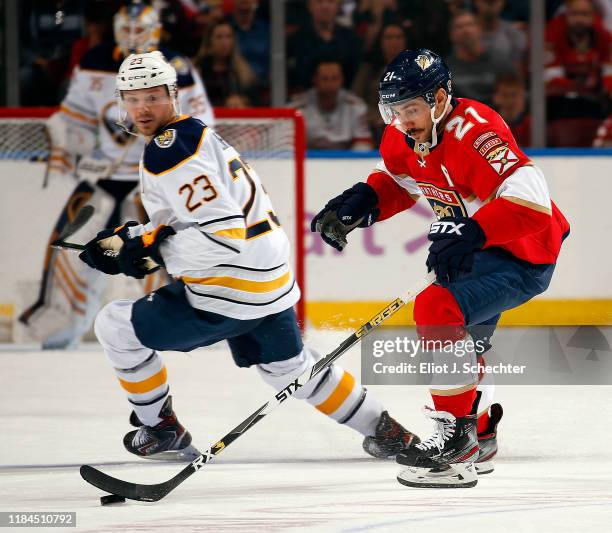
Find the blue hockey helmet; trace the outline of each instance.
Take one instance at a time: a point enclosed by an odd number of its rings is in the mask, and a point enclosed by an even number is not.
[[[444,88],[448,95],[452,95],[451,73],[442,58],[428,49],[421,48],[414,50],[406,50],[397,55],[389,64],[385,70],[379,84],[379,106],[382,117],[387,124],[391,123],[394,116],[390,106],[422,96],[431,108],[435,105],[435,94],[438,88]]]

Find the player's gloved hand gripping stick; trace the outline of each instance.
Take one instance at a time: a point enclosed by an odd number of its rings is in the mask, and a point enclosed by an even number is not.
[[[260,421],[311,379],[333,363],[360,340],[413,299],[434,281],[436,275],[432,272],[416,283],[400,296],[393,301],[346,339],[333,351],[310,368],[279,392],[203,453],[172,478],[162,483],[149,485],[127,482],[108,475],[88,465],[83,465],[80,470],[81,477],[89,483],[109,493],[128,499],[151,502],[160,500],[193,474],[210,462],[228,446],[253,426]]]
[[[136,237],[130,237],[129,232],[130,228],[140,224],[132,221],[114,229],[106,229],[98,233],[95,238],[88,242],[79,256],[81,260],[93,268],[110,275],[122,274],[139,279],[158,270],[163,264],[163,260],[159,251],[159,247],[164,240],[170,236],[176,234],[175,230],[168,226],[163,225],[156,228],[152,231]]]
[[[119,228],[102,230],[96,237],[84,245],[65,241],[87,223],[94,213],[94,206],[88,205],[80,209],[73,221],[67,225],[61,235],[50,245],[55,248],[81,251],[80,258],[91,267],[110,275],[115,275],[120,273],[140,279],[156,271],[164,264],[158,248],[165,238],[175,234],[174,230],[168,226],[160,226],[153,231],[134,238],[129,238],[129,228],[139,224],[135,222],[129,222]]]

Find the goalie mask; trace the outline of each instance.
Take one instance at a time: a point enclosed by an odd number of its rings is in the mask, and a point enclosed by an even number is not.
[[[146,5],[139,1],[135,1],[121,8],[114,16],[114,30],[115,40],[123,55],[127,56],[130,54],[141,54],[157,49],[160,40],[161,32],[161,25],[158,12],[150,6]]]
[[[128,123],[127,107],[143,105],[150,106],[172,104],[175,116],[179,115],[180,111],[177,99],[178,94],[177,83],[177,73],[173,66],[168,63],[162,53],[158,51],[146,53],[129,55],[120,66],[116,79],[116,94],[119,112],[119,119],[118,124],[129,133],[133,133]],[[136,90],[153,88],[159,86],[166,86],[166,94],[161,97],[157,96],[154,98],[149,95],[142,95]]]
[[[397,115],[396,110],[418,98],[422,98],[429,107],[431,118],[433,123],[430,142],[415,144],[415,149],[418,153],[427,154],[438,142],[437,125],[447,113],[451,106],[452,94],[451,73],[441,57],[427,49],[422,48],[415,50],[405,50],[393,59],[384,72],[379,85],[379,109],[385,124],[391,124]],[[435,94],[439,88],[443,88],[447,94],[445,106],[441,114],[436,117],[435,110]]]

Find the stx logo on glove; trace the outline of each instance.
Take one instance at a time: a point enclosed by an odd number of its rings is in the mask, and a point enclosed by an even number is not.
[[[466,225],[463,223],[458,223],[447,221],[439,221],[432,223],[429,234],[435,234],[440,233],[462,235],[460,229]]]

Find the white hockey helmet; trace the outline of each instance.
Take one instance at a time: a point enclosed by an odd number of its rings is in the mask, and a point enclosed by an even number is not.
[[[130,130],[127,124],[127,112],[123,103],[123,92],[160,86],[166,86],[168,95],[173,104],[175,115],[180,115],[178,103],[177,74],[173,66],[168,62],[160,51],[154,51],[140,54],[132,54],[125,58],[120,67],[116,79],[116,94],[119,110],[119,124],[129,132]]]
[[[127,5],[121,8],[114,16],[113,24],[115,40],[117,44],[124,56],[134,53],[139,54],[151,51],[157,49],[161,36],[161,26],[159,14],[153,7],[145,4],[139,0],[134,0]]]

